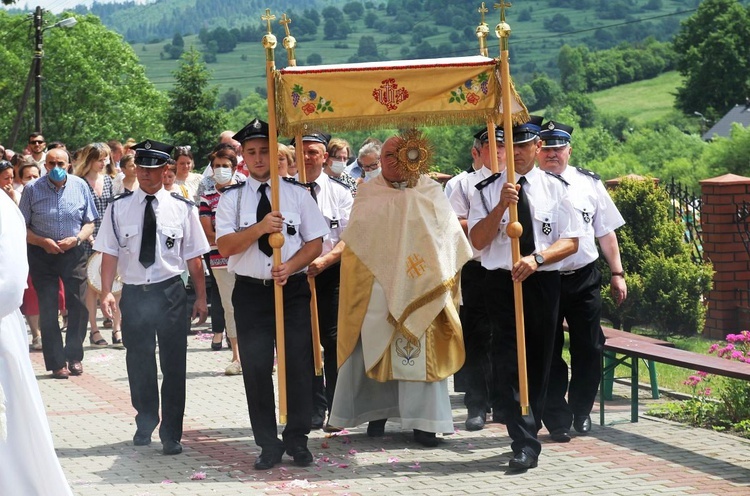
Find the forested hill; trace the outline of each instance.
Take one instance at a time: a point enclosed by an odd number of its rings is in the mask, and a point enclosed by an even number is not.
[[[477,11],[481,3],[477,0],[286,0],[282,2],[266,0],[158,0],[141,6],[132,1],[116,4],[94,3],[91,7],[77,6],[74,10],[79,13],[92,13],[100,17],[105,25],[121,33],[129,42],[144,42],[156,38],[165,39],[176,33],[184,35],[197,34],[201,28],[212,29],[218,27],[232,28],[258,24],[260,15],[267,7],[275,11],[293,10],[299,13],[314,10],[321,12],[328,7],[336,7],[349,14],[350,20],[369,15],[378,18],[391,15],[386,28],[402,35],[417,27],[426,32],[432,27],[452,28],[462,35],[462,39],[473,38],[479,15]],[[531,27],[541,37],[568,34],[567,38],[576,40],[572,44],[585,44],[591,48],[608,48],[624,41],[640,41],[651,35],[661,41],[672,38],[678,28],[680,20],[699,4],[699,0],[516,0],[508,13],[508,21],[519,29]],[[488,1],[487,23],[492,27],[497,23],[498,13],[492,9],[493,1]],[[595,28],[615,24],[613,29],[599,30]]]

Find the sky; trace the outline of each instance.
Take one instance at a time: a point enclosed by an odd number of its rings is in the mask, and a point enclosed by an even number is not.
[[[57,14],[66,9],[71,9],[76,6],[82,4],[89,5],[93,4],[93,0],[18,0],[14,5],[8,6],[3,6],[3,8],[14,8],[27,9],[32,12],[37,6],[41,6],[44,9]],[[119,0],[97,0],[98,3],[117,3]],[[136,3],[146,3],[146,0],[136,0]]]

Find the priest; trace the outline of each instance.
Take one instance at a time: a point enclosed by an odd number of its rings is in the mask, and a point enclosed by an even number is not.
[[[454,432],[447,379],[463,365],[464,347],[458,312],[460,269],[473,256],[470,247],[440,185],[427,175],[431,150],[419,131],[408,131],[405,135],[392,137],[384,143],[381,153],[381,175],[360,187],[351,212],[349,224],[341,237],[346,243],[341,265],[340,307],[349,309],[339,314],[338,352],[339,376],[329,423],[337,427],[352,427],[368,421],[368,436],[383,436],[387,419],[400,421],[401,429],[412,429],[417,442],[430,448],[438,445],[437,433],[448,434]]]

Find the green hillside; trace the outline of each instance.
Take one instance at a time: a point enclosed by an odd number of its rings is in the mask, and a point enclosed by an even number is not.
[[[636,123],[641,124],[661,118],[674,111],[675,91],[682,81],[682,77],[677,71],[672,71],[651,79],[618,86],[613,88],[593,93],[589,95],[601,112],[626,116]]]
[[[543,72],[557,78],[557,55],[562,45],[585,45],[592,50],[611,47],[623,41],[640,41],[650,36],[662,41],[670,39],[678,29],[679,21],[691,14],[696,1],[666,0],[628,0],[629,9],[619,14],[601,10],[601,2],[585,1],[542,0],[533,2],[516,1],[507,14],[513,31],[511,42],[512,75],[518,85],[529,82],[535,73]],[[300,36],[294,32],[302,18],[292,19],[291,31],[298,39],[297,61],[301,65],[306,65],[307,56],[319,54],[323,63],[344,63],[357,54],[361,37],[366,36],[374,38],[378,57],[384,60],[474,55],[478,53],[478,45],[474,31],[479,21],[478,2],[474,0],[459,0],[447,3],[441,0],[391,0],[387,2],[363,2],[365,15],[355,17],[346,14],[343,21],[351,32],[343,39],[325,39],[325,19],[321,19],[316,35]],[[208,65],[213,72],[212,83],[216,84],[222,93],[231,87],[238,88],[244,97],[258,86],[266,86],[263,78],[264,54],[259,39],[257,43],[239,43],[233,52],[218,55],[217,62]],[[133,47],[147,69],[147,74],[159,89],[168,89],[173,81],[171,73],[177,66],[176,60],[162,60],[160,53],[175,32],[165,30],[160,40],[151,44],[134,43]],[[194,33],[182,31],[187,46],[193,44],[199,49],[203,48]],[[490,8],[486,19],[492,30],[498,19],[498,13]],[[495,57],[499,51],[496,37],[490,33],[490,54]],[[356,2],[329,1],[323,4],[328,8]],[[219,19],[205,18],[204,25],[209,29],[218,23]],[[282,27],[275,23],[273,29],[280,42],[283,36]],[[278,17],[285,11],[283,5],[275,5],[273,11]],[[173,26],[167,14],[163,14],[165,26]],[[276,55],[285,59],[282,48],[277,48]],[[413,10],[405,17],[403,9],[406,5]],[[123,33],[115,21],[110,27]],[[220,24],[230,24],[225,16]],[[574,3],[585,8],[573,8]],[[172,4],[164,0],[160,4]]]

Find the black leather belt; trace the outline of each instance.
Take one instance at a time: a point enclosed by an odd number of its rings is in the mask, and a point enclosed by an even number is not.
[[[128,284],[124,285],[130,288],[145,292],[160,290],[165,289],[173,284],[178,281],[181,281],[181,277],[178,275],[170,278],[166,280],[151,284],[136,285]]]
[[[475,260],[468,260],[470,261],[466,262],[466,266],[473,267],[482,267],[481,261]]]
[[[236,274],[235,277],[236,281],[257,285],[266,286],[273,286],[275,281],[272,279],[260,279]],[[306,278],[306,273],[302,273],[300,272],[288,277],[287,282],[293,282],[301,279]]]
[[[566,271],[560,271],[560,275],[563,276],[568,276],[585,271],[589,270],[594,268],[596,261],[594,261],[578,269]]]

